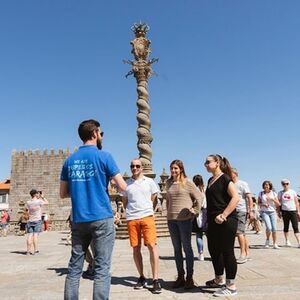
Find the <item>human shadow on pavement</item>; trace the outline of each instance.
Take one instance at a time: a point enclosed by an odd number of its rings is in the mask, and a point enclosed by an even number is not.
[[[175,260],[174,256],[159,256],[159,259],[162,260]],[[211,258],[209,257],[205,257],[204,260],[207,261],[211,261]],[[198,261],[198,258],[196,257],[194,257],[194,261]],[[185,260],[185,258],[182,259]]]
[[[10,251],[10,253],[12,253],[22,255],[27,255],[27,251]]]
[[[213,289],[213,290],[205,286],[201,286],[197,285],[197,282],[195,282],[195,287],[187,290],[182,287],[183,288],[175,288],[177,289],[172,288],[173,283],[174,285],[175,278],[174,281],[166,281],[162,279],[160,280],[162,288],[162,289],[179,294],[198,293],[204,293],[211,294],[215,292],[215,289]]]
[[[68,268],[47,268],[47,270],[55,271],[58,275],[58,276],[62,276],[67,274],[68,272]]]
[[[174,256],[159,256],[159,259],[164,260],[175,260]]]
[[[198,286],[198,290],[199,288],[201,293],[212,294],[220,288],[212,288],[205,286]]]
[[[126,276],[122,277],[112,276],[111,279],[111,284],[114,285],[121,285],[125,286],[134,287],[138,279],[138,277],[132,276]]]
[[[259,245],[255,245],[251,244],[253,245],[249,245],[249,249],[261,249],[259,250],[263,249],[268,250],[268,248],[264,247],[266,246],[261,244]],[[273,248],[273,246],[270,246],[270,248]]]

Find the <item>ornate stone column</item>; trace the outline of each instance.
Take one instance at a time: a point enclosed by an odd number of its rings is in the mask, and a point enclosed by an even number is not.
[[[131,41],[132,49],[132,53],[135,59],[134,61],[127,60],[123,62],[132,65],[132,69],[126,76],[133,74],[137,82],[137,92],[138,96],[137,103],[138,110],[137,117],[138,124],[137,135],[138,139],[137,146],[139,153],[139,157],[143,164],[145,176],[146,175],[153,178],[155,177],[152,167],[152,153],[151,144],[153,140],[151,133],[150,110],[148,88],[148,79],[153,73],[151,66],[151,64],[159,60],[157,59],[153,59],[149,60],[150,48],[150,40],[146,39],[146,34],[150,29],[148,25],[144,23],[135,23],[131,28],[135,35],[135,39]]]
[[[166,210],[166,191],[166,182],[169,177],[169,176],[166,172],[165,168],[163,168],[162,174],[160,176],[160,182],[158,183],[160,190],[160,198],[161,206],[163,211]]]

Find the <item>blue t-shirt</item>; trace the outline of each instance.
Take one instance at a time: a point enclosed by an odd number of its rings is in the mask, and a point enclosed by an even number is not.
[[[61,181],[67,181],[72,202],[73,222],[77,223],[84,222],[89,222],[113,217],[112,209],[107,189],[110,178],[116,175],[120,172],[112,156],[107,152],[100,150],[94,145],[83,145],[65,161],[62,169],[61,176]]]

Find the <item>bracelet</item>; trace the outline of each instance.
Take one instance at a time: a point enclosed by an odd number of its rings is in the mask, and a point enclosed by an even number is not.
[[[226,221],[227,220],[225,216],[222,214],[220,214],[221,219],[224,221]]]

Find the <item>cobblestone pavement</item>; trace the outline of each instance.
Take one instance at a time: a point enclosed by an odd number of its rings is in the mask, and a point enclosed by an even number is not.
[[[0,237],[0,294],[2,300],[45,299],[49,300],[63,299],[63,289],[71,247],[66,245],[65,239],[67,232],[49,232],[40,234],[40,253],[33,256],[25,256],[25,236],[9,236],[5,238]],[[283,247],[278,250],[272,248],[264,249],[264,234],[257,235],[252,232],[247,232],[251,247],[251,260],[238,266],[237,284],[238,290],[238,295],[231,298],[238,299],[300,299],[300,249],[296,247],[295,239],[291,231],[290,238],[294,247],[288,248],[283,246],[284,240],[282,232],[278,230],[278,244]],[[190,299],[212,299],[213,290],[203,287],[205,281],[213,278],[213,268],[206,248],[205,251],[205,261],[195,261],[195,274],[194,278],[198,286],[189,292],[182,289],[173,290],[169,287],[176,276],[176,271],[171,242],[169,238],[160,238],[158,243],[160,259],[160,276],[163,289],[161,295],[154,295],[147,289],[135,291],[133,285],[137,279],[137,273],[133,262],[131,249],[128,240],[116,240],[113,256],[111,293],[110,299]],[[92,299],[92,280],[82,279],[80,285],[80,299],[87,300]],[[143,248],[145,271],[145,275],[151,278],[148,250]],[[195,237],[193,237],[193,244],[195,255],[196,251]],[[239,250],[236,246],[236,255],[238,258]],[[278,227],[282,229],[282,223]]]

